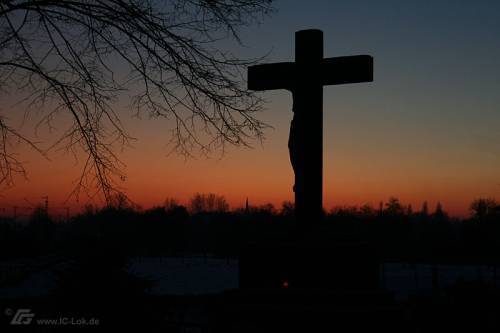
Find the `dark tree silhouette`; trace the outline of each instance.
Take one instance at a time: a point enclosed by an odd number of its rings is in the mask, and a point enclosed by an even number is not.
[[[406,206],[406,213],[408,216],[412,216],[413,214],[413,208],[411,204],[408,204],[407,208]]]
[[[190,200],[189,207],[191,212],[194,214],[210,212],[225,212],[229,210],[229,205],[224,197],[225,196],[218,195],[213,193],[205,194],[196,193]]]
[[[11,1],[0,1],[0,94],[6,95],[17,91],[28,105],[25,118],[33,108],[44,111],[44,118],[38,123],[50,127],[56,117],[66,113],[72,118],[66,130],[48,149],[43,147],[11,126],[6,117],[0,117],[0,185],[12,185],[14,174],[25,174],[24,166],[11,149],[14,143],[25,143],[45,155],[57,147],[63,147],[76,156],[83,152],[85,159],[76,194],[82,189],[99,189],[108,202],[119,187],[117,181],[123,178],[122,163],[115,152],[133,140],[122,125],[114,103],[124,92],[133,96],[132,104],[137,115],[144,113],[151,117],[166,118],[173,122],[171,145],[183,154],[206,153],[214,149],[222,148],[227,144],[248,145],[251,138],[260,138],[266,125],[256,118],[255,113],[261,109],[260,99],[242,85],[243,78],[240,70],[257,61],[240,59],[222,50],[218,41],[223,38],[232,38],[241,43],[238,28],[260,20],[271,11],[271,0],[230,0],[220,1],[198,0],[141,1],[137,0]]]
[[[426,201],[424,201],[422,205],[422,207],[420,213],[423,216],[428,216],[429,214],[428,206],[428,202]]]
[[[402,204],[400,203],[399,199],[394,197],[390,197],[388,202],[386,204],[386,208],[384,212],[388,215],[395,216],[403,215],[404,213],[404,208]]]
[[[443,208],[441,203],[439,201],[436,206],[436,207],[435,211],[433,215],[437,218],[445,218],[447,215]]]
[[[165,211],[171,211],[175,209],[180,206],[180,203],[174,198],[166,198],[163,204],[163,207]]]
[[[293,216],[294,212],[294,203],[290,201],[284,201],[282,204],[280,211],[280,214],[284,216],[289,216],[287,217]]]
[[[363,204],[359,209],[359,215],[363,217],[368,218],[376,216],[376,211],[372,206],[368,204]]]
[[[482,219],[489,215],[495,213],[498,206],[498,202],[495,199],[491,198],[478,198],[480,199],[476,199],[470,204],[470,209],[474,217],[478,219]]]

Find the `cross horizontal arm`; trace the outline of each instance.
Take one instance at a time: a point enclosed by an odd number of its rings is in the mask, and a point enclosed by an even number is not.
[[[373,82],[373,60],[372,56],[366,55],[358,55],[354,56],[348,56],[328,58],[323,60],[321,70],[321,79],[323,85],[334,85],[352,83],[369,82]]]
[[[284,62],[278,63],[256,65],[248,67],[248,89],[257,91],[281,89],[290,89],[293,83],[295,67],[295,63],[289,62]]]
[[[353,83],[368,82],[373,81],[373,58],[368,55],[357,55],[353,56],[336,57],[323,59],[318,73],[313,76],[318,78],[321,85],[333,85]],[[291,90],[300,79],[297,75],[298,64],[291,62],[276,63],[256,65],[248,67],[248,89],[257,91],[281,89],[286,89]]]

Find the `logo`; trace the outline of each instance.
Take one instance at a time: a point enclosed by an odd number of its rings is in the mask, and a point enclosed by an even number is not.
[[[33,312],[32,314],[30,309],[18,309],[16,313],[12,319],[10,323],[12,325],[27,325],[31,323],[35,315]]]

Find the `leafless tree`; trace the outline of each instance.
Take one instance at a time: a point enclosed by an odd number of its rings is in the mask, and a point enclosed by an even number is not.
[[[92,196],[101,192],[108,202],[119,188],[118,180],[124,178],[123,165],[116,152],[134,139],[125,130],[115,103],[124,95],[132,96],[131,103],[135,114],[168,119],[173,123],[170,143],[174,149],[183,154],[206,153],[214,149],[224,149],[225,144],[248,145],[251,139],[262,137],[265,124],[256,118],[256,112],[261,109],[261,100],[244,87],[243,69],[259,59],[241,59],[222,49],[220,39],[232,38],[240,43],[239,28],[259,21],[272,10],[271,0],[108,0],[0,0],[0,96],[18,92],[27,104],[25,117],[30,117],[30,109],[43,110],[43,118],[39,124],[51,127],[57,116],[69,115],[71,120],[64,132],[47,147],[22,134],[10,125],[6,116],[0,117],[0,185],[12,185],[14,173],[25,174],[24,166],[18,156],[12,153],[11,145],[26,144],[44,155],[62,147],[79,159],[84,156],[82,173],[75,194],[86,188]]]
[[[473,201],[470,206],[470,210],[475,218],[482,219],[489,215],[491,216],[499,211],[499,203],[495,199],[491,198],[480,198]]]
[[[225,212],[229,210],[229,205],[226,200],[224,196],[218,195],[213,193],[203,194],[197,193],[190,199],[189,206],[190,210],[193,214],[211,212]]]

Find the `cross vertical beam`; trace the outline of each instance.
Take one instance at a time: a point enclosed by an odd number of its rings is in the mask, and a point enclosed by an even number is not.
[[[320,72],[323,59],[323,32],[319,30],[303,30],[295,33],[295,61],[297,69],[294,87],[292,88],[293,100],[293,110],[294,114],[289,143],[290,154],[295,171],[295,213],[298,222],[310,224],[321,221],[322,213],[322,203],[323,139],[323,85],[317,76]]]

